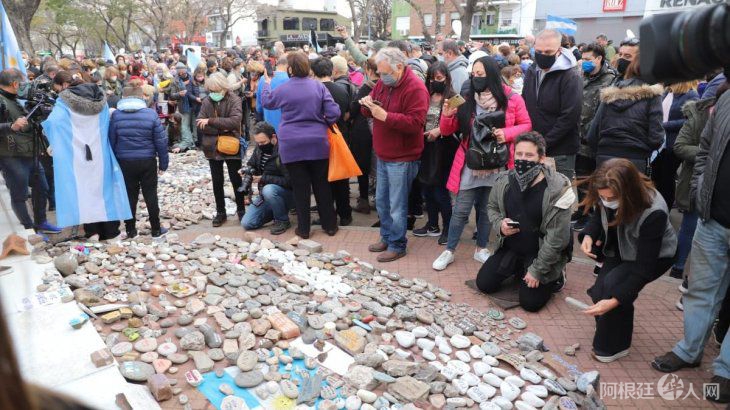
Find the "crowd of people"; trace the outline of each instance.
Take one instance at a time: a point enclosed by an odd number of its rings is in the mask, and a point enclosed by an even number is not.
[[[664,373],[698,365],[713,325],[717,342],[722,342],[730,322],[728,252],[730,245],[730,96],[726,74],[718,71],[695,81],[651,85],[641,79],[640,40],[628,37],[615,48],[602,33],[592,43],[576,45],[574,39],[550,28],[513,44],[492,44],[438,38],[434,45],[397,41],[356,44],[341,27],[342,44],[318,53],[309,47],[238,48],[207,52],[199,66],[190,67],[185,54],[119,55],[116,62],[70,59],[30,61],[29,72],[38,81],[48,81],[72,109],[84,114],[89,105],[103,100],[113,113],[107,116],[108,134],[100,134],[121,168],[131,213],[125,222],[126,238],[136,237],[135,212],[140,189],[149,210],[152,236],[163,236],[156,193],[157,175],[167,169],[169,154],[199,148],[209,162],[216,207],[214,228],[226,222],[224,164],[235,195],[238,220],[247,231],[270,223],[270,233],[278,236],[291,228],[290,213],[296,213],[296,235],[308,239],[315,224],[331,237],[352,221],[352,212],[377,212],[380,239],[367,248],[383,263],[407,256],[408,230],[416,237],[434,237],[446,249],[433,261],[433,270],[445,270],[452,262],[474,208],[474,259],[480,263],[475,285],[484,293],[497,292],[506,280],[518,280],[520,305],[527,311],[538,311],[564,286],[576,238],[583,254],[595,260],[596,283],[587,291],[593,303],[584,312],[597,318],[592,357],[601,362],[612,362],[629,354],[633,330],[634,302],[643,288],[666,272],[683,280],[679,308],[685,311],[685,336],[670,353],[655,359],[651,365]],[[46,233],[59,231],[45,219],[48,184],[41,164],[33,164],[34,137],[17,95],[25,80],[17,69],[0,72],[1,134],[0,162],[19,220]],[[355,206],[350,203],[350,180],[329,181],[330,151],[328,135],[337,126],[363,174],[357,178],[358,192]],[[719,401],[730,401],[730,344],[723,344],[712,381],[720,384]],[[118,235],[118,221],[103,221],[102,227],[89,224],[87,233],[110,239]],[[24,207],[29,183],[34,189],[34,222]],[[678,234],[670,222],[670,211],[676,207],[683,217]],[[425,225],[413,226],[425,209]],[[87,162],[93,156],[87,144]]]

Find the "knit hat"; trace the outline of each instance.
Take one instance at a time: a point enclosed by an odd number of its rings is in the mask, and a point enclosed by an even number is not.
[[[179,62],[175,65],[175,69],[187,69],[187,67],[184,63],[180,62]]]
[[[140,86],[124,86],[122,96],[126,98],[127,97],[134,97],[138,98],[143,99],[145,98],[143,88]]]
[[[386,46],[387,43],[385,41],[381,40],[378,40],[373,43],[372,47],[374,51],[374,52],[378,52],[381,49]]]

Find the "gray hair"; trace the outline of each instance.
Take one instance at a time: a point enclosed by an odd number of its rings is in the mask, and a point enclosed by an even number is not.
[[[404,53],[397,48],[393,47],[384,47],[376,54],[375,59],[376,65],[383,61],[387,62],[393,70],[397,70],[397,65],[400,64],[405,67],[407,63],[407,58]]]
[[[230,86],[228,81],[226,77],[220,72],[215,72],[206,79],[205,84],[206,89],[211,92],[217,92],[225,90],[229,90]]]
[[[15,68],[11,68],[0,71],[0,86],[10,86],[14,82],[18,82],[18,83],[22,82],[25,78],[22,72]]]
[[[536,40],[543,39],[553,39],[558,41],[558,43],[561,43],[562,39],[562,33],[554,29],[544,29],[537,34],[536,39]]]

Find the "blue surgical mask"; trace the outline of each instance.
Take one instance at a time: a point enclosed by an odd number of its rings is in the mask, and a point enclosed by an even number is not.
[[[380,77],[381,81],[387,86],[388,86],[392,87],[396,85],[397,81],[397,79],[391,74],[382,74]]]
[[[594,62],[592,61],[583,61],[582,64],[582,69],[585,74],[589,74],[592,73],[596,66]]]

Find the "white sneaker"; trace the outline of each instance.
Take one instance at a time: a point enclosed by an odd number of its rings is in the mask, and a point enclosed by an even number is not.
[[[487,260],[491,255],[488,250],[486,248],[475,251],[474,255],[474,259],[480,263],[482,263],[482,264],[487,261]]]
[[[433,262],[432,267],[434,270],[441,271],[445,269],[450,264],[454,261],[454,256],[452,251],[446,250]]]

